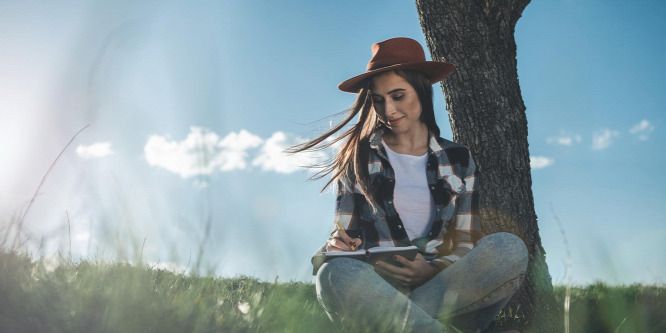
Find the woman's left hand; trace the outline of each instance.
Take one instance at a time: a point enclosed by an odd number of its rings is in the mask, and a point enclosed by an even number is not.
[[[419,252],[413,261],[411,261],[401,256],[396,256],[393,258],[404,266],[402,268],[383,261],[376,261],[375,270],[380,274],[392,278],[400,282],[406,287],[416,287],[421,285],[428,281],[438,273],[432,265],[425,260]]]

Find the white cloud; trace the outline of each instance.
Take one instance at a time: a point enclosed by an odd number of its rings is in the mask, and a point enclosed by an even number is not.
[[[639,140],[647,140],[648,138],[649,133],[651,133],[654,129],[654,127],[648,120],[644,119],[630,129],[630,133],[633,134],[638,135]]]
[[[152,166],[158,166],[180,175],[181,177],[186,178],[198,175],[209,175],[215,171],[227,171],[246,168],[247,149],[257,147],[262,143],[262,139],[244,130],[237,133],[233,132],[221,139],[215,132],[199,127],[191,127],[190,132],[184,141],[171,141],[165,137],[156,135],[150,136],[144,148],[145,160]]]
[[[556,144],[561,145],[570,146],[574,143],[579,143],[582,141],[582,137],[579,135],[575,135],[569,134],[565,132],[561,132],[558,136],[554,136],[550,137],[546,140],[548,144]]]
[[[198,127],[191,127],[191,131],[183,141],[173,141],[167,137],[155,135],[150,137],[144,147],[145,160],[151,165],[163,168],[179,175],[184,178],[209,175],[215,172],[249,169],[250,165],[247,161],[251,160],[251,166],[258,167],[263,171],[271,171],[279,173],[291,173],[297,171],[303,167],[323,162],[329,158],[329,152],[334,152],[342,143],[338,143],[329,149],[322,151],[309,151],[287,156],[283,149],[308,141],[306,139],[279,131],[272,134],[270,138],[263,140],[259,137],[247,131],[233,132],[222,138],[217,134],[209,130]],[[193,185],[200,189],[208,187],[209,183],[205,180],[194,180]],[[251,157],[247,151],[252,148],[258,148]]]
[[[263,171],[274,171],[280,173],[291,173],[299,170],[302,166],[306,166],[325,161],[329,156],[324,151],[311,151],[303,152],[292,155],[288,155],[283,151],[285,148],[305,142],[307,140],[294,135],[288,135],[279,131],[273,134],[270,138],[266,140],[257,157],[252,162],[252,166],[260,166]]]
[[[246,130],[242,130],[238,133],[232,132],[220,141],[219,145],[228,149],[237,150],[245,150],[249,148],[253,148],[259,146],[263,140],[257,136],[252,134]]]
[[[76,152],[79,157],[86,158],[98,158],[106,156],[114,153],[111,148],[111,142],[101,142],[99,143],[95,143],[88,146],[80,145],[76,148]]]
[[[600,150],[604,149],[608,147],[612,144],[614,138],[619,136],[619,132],[614,130],[605,129],[594,134],[593,139],[593,143],[591,148],[595,150]]]
[[[530,157],[530,167],[533,169],[541,169],[549,166],[553,164],[554,164],[555,160],[547,157],[541,156],[533,156],[535,157]]]
[[[261,138],[242,129],[238,134],[233,132],[229,134],[219,142],[219,146],[224,149],[218,157],[215,163],[220,165],[220,171],[230,171],[236,169],[247,169],[247,164],[246,160],[248,156],[246,149],[253,148],[260,146],[263,141]]]

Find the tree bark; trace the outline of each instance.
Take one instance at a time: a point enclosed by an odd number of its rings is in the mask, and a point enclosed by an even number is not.
[[[514,36],[515,25],[530,0],[491,1],[487,0],[416,0],[416,5],[427,45],[434,60],[439,60],[443,57],[457,66],[456,70],[442,82],[454,140],[469,147],[479,168],[480,199],[482,226],[485,235],[501,231],[514,233],[523,239],[528,247],[530,258],[527,275],[520,289],[505,308],[524,316],[522,331],[553,332],[562,330],[561,308],[555,301],[552,290],[552,283],[545,260],[545,252],[541,244],[533,199],[527,132],[527,121],[517,74],[516,47]]]

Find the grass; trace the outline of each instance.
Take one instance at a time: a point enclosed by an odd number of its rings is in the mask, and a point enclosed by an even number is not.
[[[33,260],[29,255],[15,250],[5,250],[12,227],[16,227],[16,234],[10,249],[21,249],[21,232],[26,217],[48,175],[60,157],[87,126],[77,132],[63,149],[45,174],[32,198],[18,220],[8,226],[0,243],[0,332],[325,332],[345,332],[329,321],[316,299],[314,285],[300,282],[282,283],[261,282],[251,277],[224,278],[178,274],[142,264],[82,260],[74,263],[70,258]],[[600,282],[586,287],[553,286],[557,303],[569,306],[566,332],[594,333],[599,332],[666,332],[666,286],[623,285],[611,286]],[[494,332],[523,327],[526,323],[518,308],[499,313],[490,331]],[[349,333],[382,331],[357,325],[348,329]],[[567,249],[568,267],[570,273],[570,257],[567,240],[560,221],[555,217],[561,229]],[[199,250],[199,259],[202,254],[203,245]]]
[[[324,332],[329,324],[325,315],[319,308],[312,285],[300,283],[266,283],[247,277],[228,279],[218,279],[207,276],[187,276],[141,265],[95,262],[65,263],[50,271],[45,260],[31,261],[27,255],[3,252],[0,256],[0,313],[0,331],[6,332],[251,332],[291,331],[296,332],[308,332],[314,327]]]
[[[666,286],[648,286],[636,284],[627,286],[623,285],[612,286],[599,282],[594,284],[583,287],[574,287],[571,291],[571,299],[570,316],[572,332],[583,332],[587,333],[604,332],[666,332]],[[554,286],[554,292],[559,304],[564,301],[566,286]]]
[[[24,253],[0,251],[0,331],[5,332],[331,332],[341,332],[340,328],[332,325],[317,302],[313,284],[294,282],[288,283],[262,282],[250,277],[223,278],[178,274],[144,265],[97,261],[74,262],[64,259],[56,268],[50,260],[34,260]],[[589,286],[571,288],[571,332],[666,332],[666,287],[636,285],[614,286],[599,283]],[[498,316],[498,329],[520,321],[519,313],[503,313]],[[559,302],[563,303],[566,286],[555,286],[555,293]],[[370,331],[357,326],[349,331]]]

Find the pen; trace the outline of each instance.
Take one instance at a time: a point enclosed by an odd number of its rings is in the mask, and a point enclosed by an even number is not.
[[[345,230],[342,226],[337,220],[335,223],[338,228],[342,230]],[[355,244],[354,246],[353,241],[351,245],[351,250],[354,251],[356,251]]]

